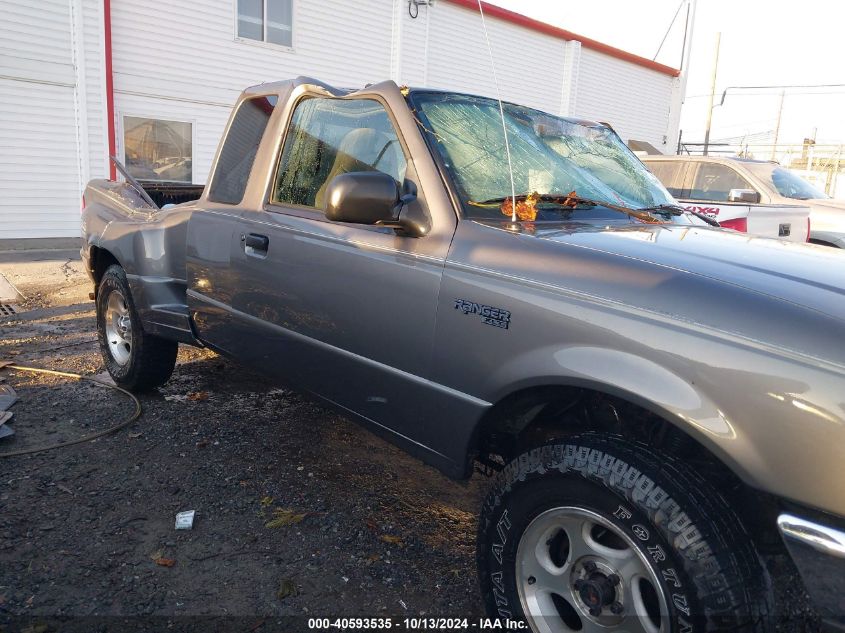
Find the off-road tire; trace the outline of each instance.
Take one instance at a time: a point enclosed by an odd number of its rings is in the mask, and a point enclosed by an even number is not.
[[[98,342],[105,365],[108,372],[117,385],[134,392],[148,391],[164,384],[169,378],[175,366],[179,343],[150,335],[144,331],[134,303],[124,269],[117,265],[112,265],[105,272],[99,283],[96,302]],[[131,322],[131,345],[128,361],[123,364],[119,363],[114,356],[107,341],[106,316],[109,297],[115,291],[119,291],[125,300]]]
[[[588,433],[563,441],[559,440],[523,453],[507,465],[496,480],[483,505],[478,532],[477,559],[481,587],[486,609],[491,617],[525,620],[517,586],[516,555],[520,538],[533,519],[551,508],[578,507],[597,513],[630,537],[651,565],[667,600],[669,616],[661,630],[696,633],[706,631],[769,631],[773,600],[771,581],[751,539],[724,497],[685,464],[620,437]]]

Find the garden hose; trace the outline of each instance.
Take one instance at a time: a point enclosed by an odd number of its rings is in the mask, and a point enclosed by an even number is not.
[[[26,372],[52,375],[71,378],[79,380],[84,380],[119,391],[131,398],[135,405],[135,409],[131,416],[124,421],[112,427],[96,433],[65,442],[9,452],[0,453],[0,458],[19,456],[37,453],[70,446],[90,441],[116,432],[128,426],[140,417],[142,410],[141,404],[137,397],[125,389],[115,385],[100,381],[95,378],[74,373],[24,366],[13,364],[9,364],[4,367]]]

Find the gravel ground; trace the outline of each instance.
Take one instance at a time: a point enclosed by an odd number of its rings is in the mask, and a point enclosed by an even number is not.
[[[31,632],[71,629],[41,622],[55,617],[86,616],[84,630],[149,630],[153,619],[134,629],[132,616],[159,617],[168,630],[178,630],[179,616],[229,617],[234,630],[265,631],[281,616],[475,616],[482,613],[473,564],[476,515],[487,481],[480,475],[467,482],[453,482],[341,416],[205,350],[182,347],[174,377],[157,393],[142,396],[143,415],[132,426],[99,440],[30,456],[0,459],[0,629],[25,622]],[[16,363],[93,375],[103,371],[95,336],[93,305],[86,297],[90,287],[77,260],[0,264],[0,271],[26,295],[21,318],[0,324],[0,358],[12,358]],[[107,428],[132,414],[132,402],[119,392],[84,382],[7,370],[0,373],[20,394],[12,426],[18,435],[0,443],[0,452],[64,441]],[[785,560],[768,559],[785,609],[782,631],[816,630],[806,602]],[[197,511],[193,531],[174,531],[174,516],[181,510]],[[221,630],[209,620],[205,630]]]

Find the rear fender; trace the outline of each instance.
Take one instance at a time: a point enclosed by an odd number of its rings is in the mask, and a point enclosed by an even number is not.
[[[95,247],[109,253],[125,271],[143,327],[152,334],[188,343],[195,343],[188,315],[186,296],[185,262],[186,224],[192,210],[192,205],[177,206],[166,210],[159,210],[143,200],[133,188],[123,183],[101,180],[89,183],[85,193],[86,205],[82,219],[83,233],[86,242],[83,248],[83,255],[90,273],[94,273],[91,249]]]

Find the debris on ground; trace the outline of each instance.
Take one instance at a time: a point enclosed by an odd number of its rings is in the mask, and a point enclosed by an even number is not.
[[[2,412],[0,415],[0,439],[4,439],[13,436],[16,432],[11,428],[5,424],[13,417],[13,412]]]
[[[195,510],[178,512],[176,516],[175,529],[178,530],[191,530],[192,528],[195,515]]]
[[[298,593],[296,585],[293,580],[289,579],[285,579],[281,581],[279,589],[277,592],[277,597],[280,599],[284,599],[290,596],[296,596]]]
[[[163,556],[162,551],[157,551],[150,555],[150,557],[156,565],[166,567],[173,567],[176,563],[175,559],[170,558]]]
[[[19,399],[14,389],[9,384],[0,384],[0,411],[6,411]]]
[[[308,515],[308,512],[302,513],[287,509],[278,508],[273,511],[273,518],[269,521],[265,523],[265,527],[270,528],[278,528],[299,523],[305,519]]]
[[[401,546],[403,545],[403,541],[401,537],[393,535],[385,534],[379,536],[380,540],[386,543]]]

